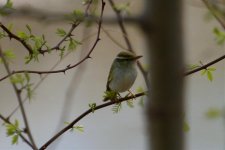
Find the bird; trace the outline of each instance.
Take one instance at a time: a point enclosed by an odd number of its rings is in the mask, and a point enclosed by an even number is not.
[[[115,93],[115,95],[121,97],[119,93],[124,93],[122,92],[128,91],[132,94],[129,90],[132,86],[136,79],[137,75],[137,60],[143,56],[138,56],[130,52],[123,51],[119,53],[118,53],[111,66],[108,77],[106,87],[106,92],[105,90],[106,95],[103,101],[106,101],[111,99],[107,96],[107,93],[112,92],[110,93]]]

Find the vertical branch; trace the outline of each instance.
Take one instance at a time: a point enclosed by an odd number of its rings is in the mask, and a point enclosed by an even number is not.
[[[21,90],[17,87],[15,83],[11,83],[16,94],[17,98],[20,108],[24,122],[25,126],[25,131],[27,134],[30,140],[30,141],[32,144],[34,150],[37,150],[37,147],[32,136],[28,122],[25,110],[23,104],[21,96]],[[0,57],[1,57],[6,70],[8,74],[11,74],[11,72],[7,62],[5,58],[4,57],[3,51],[2,50],[0,46]]]
[[[182,128],[183,122],[183,70],[184,72],[182,50],[183,50],[182,39],[182,22],[181,18],[182,14],[182,0],[164,1],[166,0],[145,0],[145,4],[144,21],[142,25],[143,30],[146,35],[149,51],[149,55],[151,67],[150,71],[151,73],[151,77],[150,81],[151,85],[151,92],[149,101],[148,106],[148,123],[150,139],[150,148],[154,150],[183,150],[183,132]]]

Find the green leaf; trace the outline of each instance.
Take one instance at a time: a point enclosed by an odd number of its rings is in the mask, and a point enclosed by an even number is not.
[[[84,132],[84,127],[80,125],[78,126],[74,126],[73,128],[81,132]]]
[[[4,57],[6,60],[8,62],[15,58],[16,58],[16,56],[12,50],[4,50],[3,53]],[[2,59],[0,57],[0,63],[2,63]]]
[[[22,31],[18,31],[17,36],[22,39],[24,40],[28,40],[30,37],[30,36],[26,34],[26,33]]]
[[[225,32],[222,31],[215,27],[213,30],[213,32],[216,37],[216,41],[218,45],[223,45],[225,41]]]
[[[11,83],[15,84],[19,84],[24,85],[25,78],[20,74],[16,74],[12,76],[11,75],[10,81],[11,79]]]
[[[122,103],[115,103],[117,104],[113,105],[112,111],[114,112],[112,113],[118,113],[122,108]]]
[[[141,93],[145,91],[144,90],[140,85],[136,90],[137,93]]]
[[[208,71],[205,69],[203,70],[201,70],[201,75],[203,75]]]
[[[14,135],[12,138],[12,145],[17,144],[18,144],[18,139],[19,135]]]
[[[12,31],[13,25],[14,24],[10,23],[7,28],[9,31]]]
[[[126,102],[129,107],[132,108],[134,107],[133,100],[134,99],[129,99],[131,100],[127,100]]]
[[[126,13],[129,14],[130,14],[130,9],[129,11],[130,6],[130,2],[126,2],[126,3],[117,4],[114,6],[117,10],[121,12],[121,11]]]
[[[93,103],[89,104],[89,106],[92,110],[92,113],[94,113],[96,107],[96,103]]]
[[[31,86],[34,84],[27,84],[26,86],[27,96],[30,101],[33,95],[33,91],[32,93]]]
[[[190,131],[190,126],[189,125],[185,120],[183,123],[183,131],[186,132]]]
[[[65,30],[61,28],[57,28],[56,34],[60,36],[61,37],[63,37],[67,34]]]
[[[80,22],[84,20],[84,13],[82,11],[78,10],[74,10],[71,14],[67,15],[68,20],[73,21],[71,22],[75,22],[79,21]]]
[[[207,68],[207,70],[211,71],[215,71],[216,69],[217,68],[209,67],[211,68]]]
[[[211,80],[212,82],[213,78],[211,71],[207,71],[207,77],[210,82]]]
[[[140,99],[138,104],[142,107],[144,107],[144,97],[143,95]]]
[[[192,65],[188,65],[188,69],[192,70],[200,67],[199,65],[193,64]]]
[[[222,110],[218,108],[209,108],[207,112],[205,114],[208,119],[216,119],[222,116]]]
[[[32,34],[32,30],[31,27],[27,24],[26,23],[26,28],[27,28],[30,34]]]
[[[16,119],[14,124],[17,129],[19,126],[19,121]]]
[[[104,99],[111,99],[112,100],[117,99],[117,92],[111,91],[105,91],[104,93],[104,97],[103,95]]]
[[[8,10],[12,9],[13,5],[12,0],[7,0],[4,6],[0,8],[0,15],[4,16],[8,14]]]
[[[14,7],[13,6],[12,0],[7,0],[7,4],[6,2],[5,7],[10,8]]]

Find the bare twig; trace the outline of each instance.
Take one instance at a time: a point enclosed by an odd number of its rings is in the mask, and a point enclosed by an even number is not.
[[[114,104],[126,101],[132,99],[134,99],[141,96],[146,95],[146,94],[147,93],[143,92],[141,93],[140,93],[133,95],[129,97],[121,98],[115,101],[111,101],[97,106],[93,108],[88,109],[88,110],[83,113],[68,125],[60,131],[55,135],[40,148],[39,150],[44,150],[53,142],[64,133],[72,128],[75,124],[86,116],[94,111],[101,109]]]
[[[21,133],[19,134],[18,134],[22,140],[32,148],[33,148],[33,145],[27,140],[25,136],[24,137],[22,133]],[[12,125],[13,125],[13,122],[12,124],[8,118],[6,118],[0,114],[0,119],[1,119],[6,123]]]
[[[21,90],[19,89],[18,88],[15,83],[11,83],[16,94],[17,98],[20,108],[24,122],[26,128],[25,129],[28,136],[30,140],[30,141],[32,144],[33,149],[36,150],[37,148],[36,144],[35,143],[32,135],[31,132],[28,122],[24,106],[23,105],[22,99],[21,96]],[[8,74],[11,74],[11,72],[7,62],[5,59],[1,48],[0,49],[0,56],[2,59],[2,61]]]

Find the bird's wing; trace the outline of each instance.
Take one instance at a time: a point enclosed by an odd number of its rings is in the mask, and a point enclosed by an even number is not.
[[[113,71],[113,70],[115,67],[115,63],[113,63],[110,69],[110,71],[108,77],[106,86],[106,90],[109,91],[111,90],[109,86],[110,83],[113,79],[113,75],[112,77]]]
[[[112,71],[110,69],[110,72],[108,76],[106,87],[106,90],[109,91],[111,90],[109,86],[109,84],[112,80],[112,73],[111,75]]]

